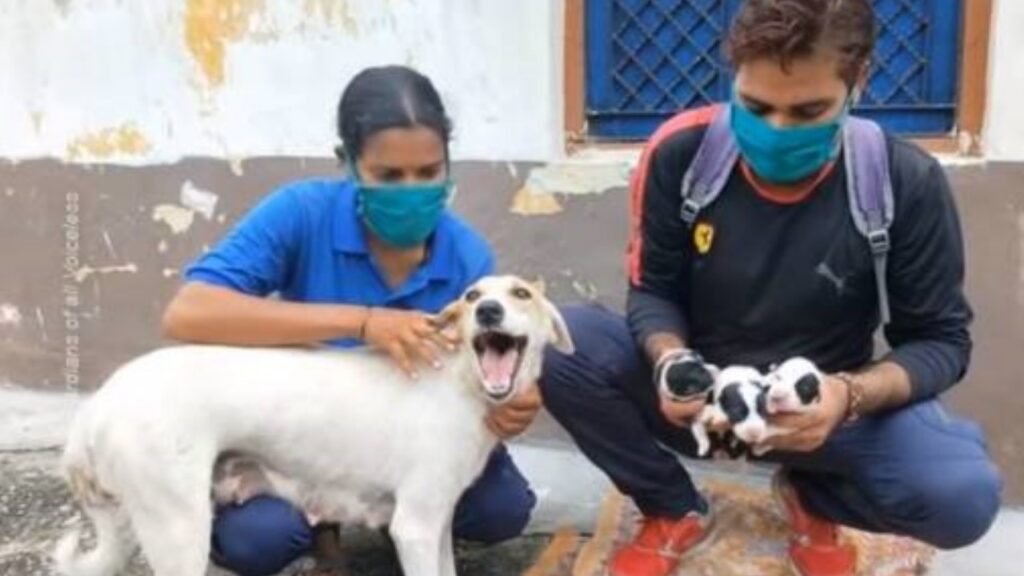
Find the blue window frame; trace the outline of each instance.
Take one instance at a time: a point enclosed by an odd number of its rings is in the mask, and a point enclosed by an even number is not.
[[[732,76],[722,54],[722,41],[742,0],[586,0],[586,111],[588,136],[598,139],[630,140],[647,138],[662,122],[678,111],[728,99]],[[854,113],[874,119],[892,131],[906,135],[935,135],[948,133],[954,128],[963,0],[873,0],[880,30],[868,88]]]

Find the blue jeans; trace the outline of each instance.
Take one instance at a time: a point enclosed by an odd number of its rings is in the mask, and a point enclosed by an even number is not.
[[[982,430],[974,423],[948,414],[937,400],[929,400],[884,414],[866,417],[837,429],[821,448],[808,454],[770,452],[765,458],[785,465],[804,505],[816,516],[863,530],[907,535],[945,549],[965,546],[979,539],[990,528],[1000,505],[1002,481],[987,452]],[[644,514],[677,517],[705,505],[686,470],[662,445],[689,456],[696,455],[696,444],[688,429],[673,427],[661,415],[648,363],[637,348],[623,317],[595,306],[581,306],[562,309],[577,350],[572,357],[549,351],[540,384],[546,407],[567,430],[587,457],[608,475],[620,491],[632,497]]]
[[[271,497],[257,497],[239,506],[231,506],[218,510],[214,520],[212,542],[212,556],[216,563],[243,576],[267,576],[277,572],[311,549],[313,541],[312,529],[301,512],[286,501]],[[526,526],[537,499],[503,445],[499,445],[491,455],[483,472],[463,495],[457,506],[453,522],[453,534],[456,538],[492,544],[518,536]]]

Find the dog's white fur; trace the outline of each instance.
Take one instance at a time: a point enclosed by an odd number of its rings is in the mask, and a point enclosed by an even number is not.
[[[389,522],[405,575],[455,575],[450,524],[457,499],[481,470],[497,439],[483,423],[489,402],[510,398],[540,377],[543,347],[550,342],[563,353],[572,353],[572,342],[560,314],[535,287],[515,277],[486,277],[439,316],[459,329],[463,343],[437,371],[423,371],[415,382],[403,374],[386,355],[364,350],[321,350],[187,345],[161,349],[137,358],[116,371],[75,417],[63,454],[62,468],[75,496],[98,531],[98,543],[92,551],[80,552],[78,531],[67,534],[56,547],[55,560],[60,573],[67,576],[111,576],[121,570],[138,543],[156,576],[202,576],[207,572],[212,518],[211,483],[216,460],[225,453],[240,453],[273,492],[321,518],[333,521]],[[527,338],[517,373],[506,391],[486,384],[471,341],[484,330],[475,319],[475,307],[483,301],[496,301],[505,309],[500,331]],[[243,484],[218,484],[220,498],[235,499],[253,469],[228,470],[221,479]]]

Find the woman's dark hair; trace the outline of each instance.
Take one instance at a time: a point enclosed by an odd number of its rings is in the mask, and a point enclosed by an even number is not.
[[[767,57],[777,59],[785,71],[794,59],[808,56],[821,47],[833,48],[840,57],[839,76],[851,87],[870,61],[876,40],[876,26],[874,12],[869,0],[746,0],[734,20],[726,42],[726,52],[734,67],[759,58]]]
[[[376,133],[391,128],[409,128],[417,126],[424,126],[434,131],[442,141],[445,147],[446,155],[451,132],[451,123],[445,112],[440,96],[429,79],[416,71],[404,66],[386,66],[368,68],[360,72],[349,82],[339,101],[337,119],[337,131],[342,143],[335,151],[340,160],[354,160],[360,156],[367,140]]]

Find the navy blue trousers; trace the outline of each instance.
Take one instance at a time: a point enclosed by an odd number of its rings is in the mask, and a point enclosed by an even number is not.
[[[311,549],[313,542],[313,533],[303,514],[286,501],[271,497],[257,497],[239,506],[230,506],[218,510],[214,520],[212,542],[212,556],[216,563],[243,576],[266,576],[274,574]],[[526,526],[537,499],[503,445],[499,445],[491,455],[481,476],[464,493],[457,506],[453,522],[453,534],[455,538],[491,544],[518,536]]]
[[[983,433],[975,423],[950,415],[937,400],[928,400],[888,413],[866,417],[837,429],[821,448],[808,454],[769,452],[764,458],[785,465],[804,505],[815,515],[862,530],[906,535],[945,549],[965,546],[979,539],[990,527],[1001,503],[1002,481],[986,450]],[[623,317],[596,306],[577,306],[562,310],[577,348],[572,357],[548,351],[540,386],[547,409],[568,431],[585,455],[608,475],[621,492],[630,496],[645,514],[679,517],[704,505],[688,473],[668,449],[689,456],[696,455],[696,444],[688,429],[674,427],[661,417],[648,363],[635,344]]]

